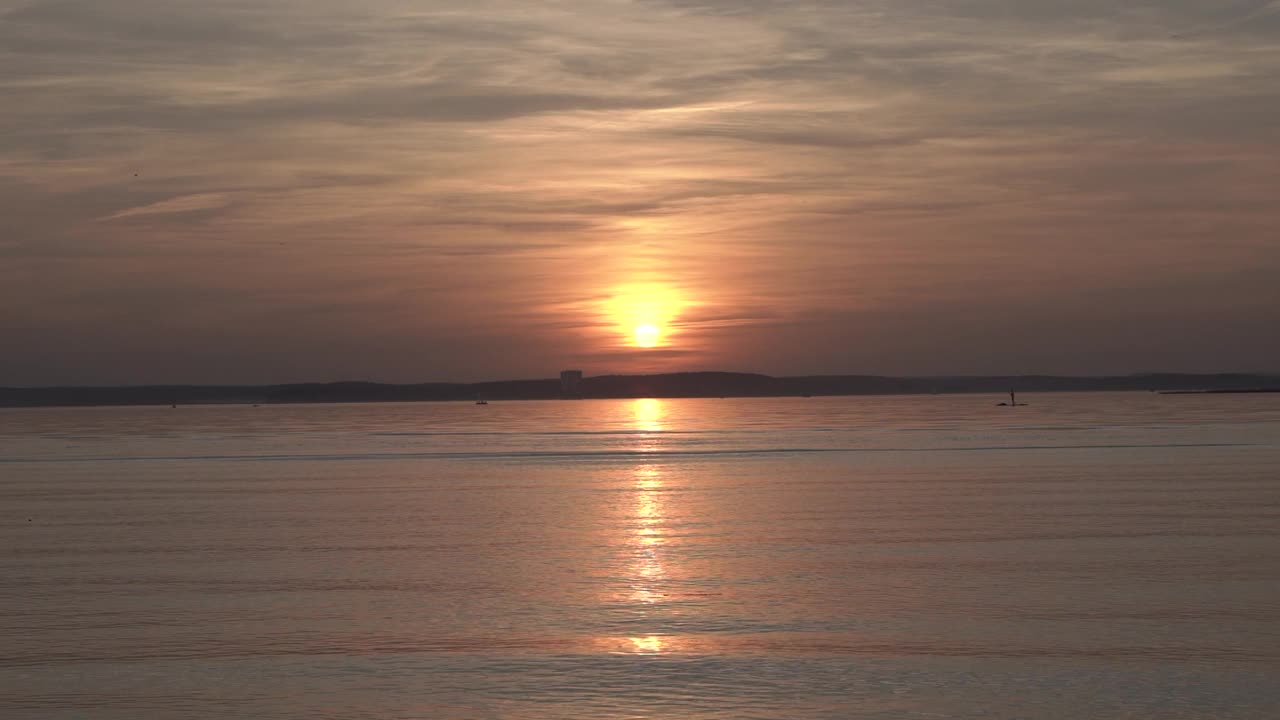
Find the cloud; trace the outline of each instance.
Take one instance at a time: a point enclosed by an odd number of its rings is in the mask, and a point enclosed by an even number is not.
[[[1174,36],[1181,39],[1186,39],[1230,30],[1280,12],[1280,0],[1269,0],[1260,4],[1252,3],[1253,7],[1243,6],[1229,7],[1226,17],[1218,19],[1208,23],[1175,33]]]
[[[1039,332],[1040,318],[1060,310],[1088,333],[1078,297],[1136,298],[1119,291],[1142,279],[1141,303],[1221,326],[1240,308],[1242,328],[1269,316],[1257,281],[1231,283],[1212,316],[1190,312],[1185,287],[1278,264],[1270,190],[1280,178],[1280,100],[1273,87],[1280,64],[1274,3],[959,0],[955,2],[699,0],[403,3],[398,0],[276,0],[208,3],[191,0],[0,0],[0,202],[5,230],[0,278],[22,316],[73,334],[100,317],[155,312],[177,336],[198,346],[212,335],[252,356],[267,323],[294,322],[300,348],[312,332],[356,347],[383,337],[409,337],[415,362],[352,352],[348,369],[375,379],[415,369],[425,378],[486,371],[528,376],[563,354],[624,371],[652,361],[751,368],[750,358],[784,356],[791,325],[810,372],[921,367],[915,344],[886,336],[950,337],[944,372],[991,366],[982,327],[994,313],[1011,332]],[[613,352],[596,306],[618,286],[643,282],[678,288],[698,303],[681,320],[681,343],[666,356]],[[822,336],[869,343],[857,324],[867,323],[883,350],[851,353]],[[135,293],[207,307],[189,318]],[[121,283],[137,292],[62,302]],[[16,346],[48,344],[47,334],[14,336]],[[1108,366],[1121,352],[1079,370],[1141,370]],[[210,290],[197,304],[178,289],[186,285]],[[1242,338],[1242,358],[1263,356]]]
[[[117,220],[142,216],[178,213],[184,213],[201,210],[215,209],[225,207],[232,202],[232,196],[224,193],[206,193],[182,196],[119,211],[107,216],[104,220]]]

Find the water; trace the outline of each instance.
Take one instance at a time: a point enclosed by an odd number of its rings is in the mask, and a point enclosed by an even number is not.
[[[1000,408],[987,396],[615,401],[0,410],[0,716],[7,718],[416,718],[450,720],[610,718],[804,720],[858,718],[1276,718],[1280,708],[1280,396],[1160,396],[1147,393],[1026,396],[1030,407]]]

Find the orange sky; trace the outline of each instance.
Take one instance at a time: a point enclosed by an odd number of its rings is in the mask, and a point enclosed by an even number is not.
[[[1280,90],[1280,3],[855,0],[563,0],[556,2],[401,0],[0,0],[0,334],[0,385],[171,382],[240,383],[351,379],[401,381],[547,377],[568,366],[589,373],[722,369],[778,373],[940,374],[1280,370]]]

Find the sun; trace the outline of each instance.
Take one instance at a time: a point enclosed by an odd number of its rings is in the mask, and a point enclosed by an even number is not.
[[[680,328],[678,318],[683,308],[688,304],[676,289],[666,285],[646,283],[624,285],[617,287],[605,303],[604,314],[618,334],[621,346],[650,349],[671,346]]]
[[[634,331],[634,338],[637,346],[647,348],[656,347],[659,343],[661,332],[660,328],[656,325],[650,323],[646,323],[637,326]]]

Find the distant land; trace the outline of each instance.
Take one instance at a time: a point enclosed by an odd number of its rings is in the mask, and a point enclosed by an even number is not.
[[[729,372],[689,372],[653,375],[610,375],[582,378],[575,398],[826,396],[976,393],[1006,393],[1012,389],[1022,393],[1105,391],[1149,391],[1174,394],[1213,392],[1280,392],[1280,374],[1175,374],[1159,373],[1098,377],[1049,376],[1040,375],[1012,376],[898,377],[855,375],[784,377]],[[0,387],[0,407],[150,405],[456,401],[557,399],[563,397],[559,378],[459,383],[390,384],[367,382],[306,383],[258,386],[217,386],[183,385],[16,388]]]

